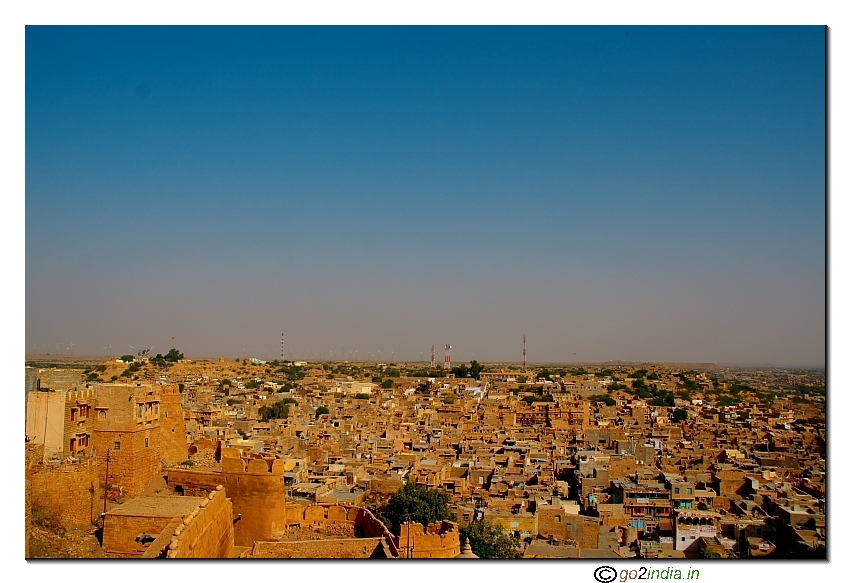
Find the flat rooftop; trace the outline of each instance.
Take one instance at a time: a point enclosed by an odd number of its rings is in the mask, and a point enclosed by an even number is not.
[[[141,496],[108,511],[107,516],[167,517],[185,516],[200,507],[203,497],[174,496]]]

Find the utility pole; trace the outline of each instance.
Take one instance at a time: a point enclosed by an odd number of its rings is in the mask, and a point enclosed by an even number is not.
[[[410,531],[411,525],[409,513],[408,512],[407,517],[407,558],[412,558],[413,556],[412,550],[410,542]]]
[[[104,483],[103,506],[103,511],[101,517],[101,526],[102,532],[105,527],[105,519],[107,508],[107,494],[108,488],[109,468],[109,464],[111,460],[111,448],[108,448],[106,458],[106,470]]]
[[[45,418],[43,439],[44,451],[47,452],[47,432],[48,426],[49,410],[50,392],[49,390],[45,393],[46,397],[46,403]]]

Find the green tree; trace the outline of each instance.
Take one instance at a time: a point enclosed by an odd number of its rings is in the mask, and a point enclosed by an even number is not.
[[[718,406],[723,407],[731,406],[739,403],[742,401],[738,398],[727,395],[723,395],[718,399],[717,404]]]
[[[129,355],[124,355],[119,359],[122,361],[126,363],[127,363],[131,362],[135,360],[134,356],[127,354]]]
[[[401,525],[406,521],[418,522],[424,525],[444,520],[453,520],[454,516],[448,508],[449,497],[448,493],[440,489],[427,489],[412,482],[408,482],[392,496],[381,518],[390,530],[398,536]]]
[[[501,525],[486,520],[482,520],[460,528],[460,538],[462,542],[468,538],[473,551],[479,558],[519,558],[519,547],[516,540],[512,538],[506,533]]]
[[[687,410],[682,408],[678,408],[673,411],[673,419],[678,422],[682,421],[687,420],[689,415]]]
[[[451,369],[453,374],[458,378],[468,378],[470,375],[470,371],[466,364],[462,364],[458,366]]]
[[[172,348],[163,358],[165,360],[173,363],[183,359],[185,354],[176,349]]]
[[[670,407],[674,406],[674,397],[670,394],[666,394],[653,398],[649,403],[654,406],[665,407]]]
[[[608,395],[596,394],[598,395],[592,395],[589,397],[589,401],[594,402],[602,402],[609,406],[612,406],[616,404],[616,402],[613,398]]]
[[[538,396],[528,395],[522,398],[523,401],[530,404],[536,402],[554,402],[554,398],[552,395]]]
[[[289,404],[280,401],[271,406],[261,406],[258,412],[264,422],[272,419],[286,419],[289,415]]]
[[[385,389],[389,389],[393,388],[394,384],[394,383],[392,379],[387,379],[382,382],[381,383],[381,387]]]
[[[315,416],[317,418],[321,416],[321,415],[325,415],[330,413],[329,409],[326,406],[322,405],[316,409]]]
[[[479,363],[473,359],[470,364],[469,371],[469,376],[475,379],[480,379],[480,373],[483,372],[484,366]]]

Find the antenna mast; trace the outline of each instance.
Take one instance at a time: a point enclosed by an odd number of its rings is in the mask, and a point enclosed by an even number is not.
[[[523,360],[522,369],[525,374],[526,371],[527,364],[526,357],[526,337],[524,334],[523,339]]]

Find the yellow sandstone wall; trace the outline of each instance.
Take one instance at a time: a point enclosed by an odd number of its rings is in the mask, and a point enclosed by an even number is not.
[[[232,556],[234,547],[233,508],[231,501],[227,498],[224,489],[220,487],[209,493],[199,509],[183,519],[182,524],[177,527],[168,546],[167,558],[228,558]]]
[[[160,404],[160,444],[161,456],[167,463],[175,465],[188,459],[188,445],[186,437],[186,428],[180,393],[178,386],[168,386],[163,388]]]
[[[255,544],[247,558],[285,558],[314,559],[337,558],[349,559],[360,558],[385,557],[386,551],[381,538],[370,538],[358,539],[342,539],[307,541],[259,542]]]
[[[399,552],[401,557],[424,558],[453,558],[460,553],[459,529],[457,524],[449,521],[429,524],[426,529],[421,523],[406,523],[402,525],[398,539]],[[409,533],[410,546],[412,553],[408,551],[408,527]]]
[[[175,468],[168,471],[168,486],[182,488],[185,496],[206,495],[221,484],[233,505],[235,545],[250,546],[257,541],[268,541],[283,533],[286,527],[286,504],[283,480],[283,461],[279,459],[245,459],[227,455],[222,457],[222,471],[218,471]]]
[[[77,463],[65,463],[57,465],[49,465],[45,464],[33,466],[29,475],[28,493],[32,509],[36,510],[43,509],[49,511],[66,524],[91,524],[98,518],[102,510],[102,489],[98,485],[98,474],[95,459],[88,459]]]

